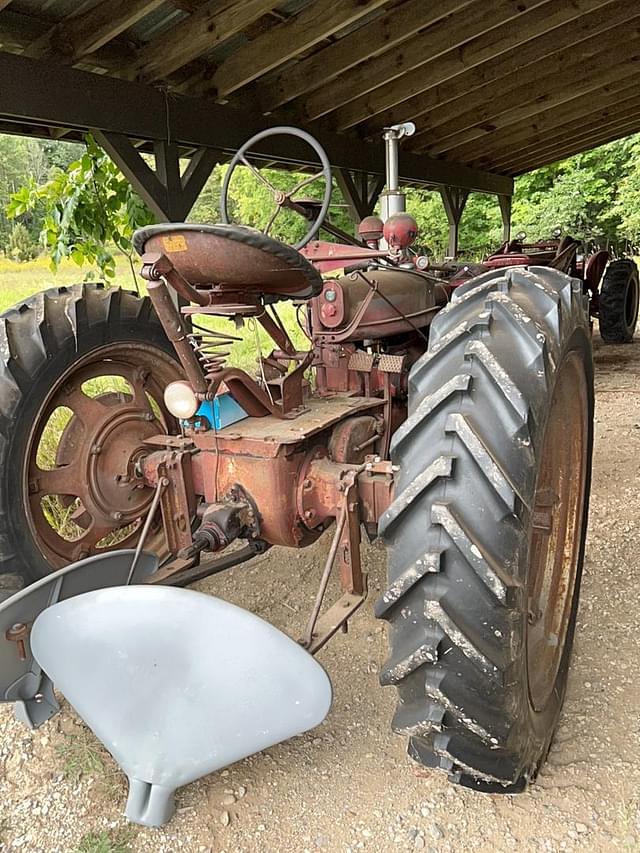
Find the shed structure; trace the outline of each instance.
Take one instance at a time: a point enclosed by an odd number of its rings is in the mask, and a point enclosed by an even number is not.
[[[383,127],[402,121],[415,121],[417,133],[403,142],[400,177],[405,184],[440,188],[451,229],[450,251],[455,250],[459,223],[469,191],[497,194],[508,236],[514,176],[640,130],[640,5],[625,0],[313,0],[0,0],[0,132],[76,140],[91,130],[161,220],[181,220],[187,214],[215,164],[229,157],[252,133],[277,124],[307,128],[325,147],[355,218],[370,212],[382,187],[385,154],[379,138]],[[307,155],[288,139],[286,146],[276,138],[262,152],[270,161],[304,169]],[[140,155],[143,150],[155,154],[155,171]],[[191,158],[186,171],[180,168],[181,157]]]

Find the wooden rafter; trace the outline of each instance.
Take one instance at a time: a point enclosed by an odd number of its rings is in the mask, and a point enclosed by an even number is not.
[[[550,137],[543,143],[531,146],[518,152],[514,152],[509,161],[505,164],[505,168],[510,168],[513,163],[522,163],[548,155],[555,159],[555,152],[570,148],[575,153],[581,150],[583,144],[588,146],[592,139],[598,139],[613,133],[623,136],[640,130],[640,105],[637,100],[635,105],[623,113],[594,126],[585,125],[581,127],[562,129],[555,135]]]
[[[51,23],[26,14],[15,12],[11,7],[0,14],[0,50],[24,53],[42,38],[41,44],[48,45],[47,35],[52,30]],[[125,67],[134,60],[134,44],[120,37],[110,41],[94,52],[79,59],[76,64],[92,70],[97,69],[111,73],[117,73],[118,69]],[[64,63],[65,59],[60,55],[48,54],[51,61]]]
[[[479,116],[488,110],[495,100],[502,106],[510,97],[514,104],[549,92],[545,87],[547,81],[556,86],[564,81],[564,76],[569,70],[583,65],[587,72],[595,58],[608,50],[620,40],[626,42],[627,38],[633,38],[640,18],[636,14],[634,18],[623,23],[617,22],[614,27],[595,32],[581,42],[575,51],[560,50],[546,57],[542,69],[539,61],[533,61],[500,78],[441,106],[426,116],[423,121],[426,126],[419,130],[413,140],[417,148],[424,147],[423,140],[436,141],[447,136],[447,127],[461,126],[462,117]],[[572,92],[567,88],[567,96],[572,98]],[[547,106],[542,102],[543,110]]]
[[[523,147],[542,144],[560,128],[579,129],[586,126],[596,126],[627,110],[640,96],[640,68],[638,74],[604,87],[585,103],[585,98],[580,96],[543,112],[523,122],[506,129],[497,136],[490,135],[458,149],[458,157],[465,162],[481,162],[488,160],[493,163],[498,163]]]
[[[401,51],[388,51],[364,62],[339,78],[331,86],[319,90],[306,99],[305,109],[308,119],[313,120],[333,111],[357,99],[359,104],[363,95],[391,81],[413,73],[415,69],[429,62],[481,33],[485,34],[504,23],[524,16],[530,9],[556,0],[532,0],[528,9],[521,4],[512,0],[497,0],[491,3],[480,0],[445,18],[403,43]],[[354,112],[348,107],[343,108],[334,122],[336,127],[352,126],[367,118],[369,113]],[[487,34],[486,39],[489,45],[492,41]],[[521,25],[514,22],[514,28]]]
[[[373,93],[367,101],[367,109],[372,113],[385,101],[391,99],[391,107],[375,114],[366,124],[366,133],[374,133],[409,116],[415,121],[437,108],[438,118],[444,120],[466,108],[471,98],[484,100],[493,96],[491,87],[509,75],[522,72],[530,64],[543,62],[555,53],[568,50],[579,51],[581,42],[599,32],[631,19],[637,12],[633,4],[622,4],[615,0],[577,0],[573,3],[555,4],[552,8],[542,7],[533,11],[517,28],[509,24],[493,31],[490,40],[480,37],[467,42],[461,50],[451,50],[432,63],[427,63],[415,72],[409,84],[400,81]]]
[[[33,57],[55,55],[71,63],[76,62],[81,57],[95,52],[162,4],[163,0],[102,0],[97,5],[82,13],[72,15],[54,26],[26,48],[25,55]]]
[[[377,52],[393,49],[422,29],[450,14],[469,5],[473,0],[447,0],[425,7],[424,0],[406,0],[406,2],[384,15],[343,37],[309,57],[288,68],[272,80],[264,83],[257,90],[256,101],[264,112],[268,113],[307,92],[319,88]]]
[[[221,98],[226,96],[330,36],[342,28],[351,24],[383,5],[386,0],[343,0],[338,4],[333,0],[317,0],[298,15],[264,33],[236,51],[217,69],[211,80],[211,91]]]
[[[278,0],[209,0],[200,9],[174,26],[170,31],[161,34],[140,51],[135,67],[128,70],[130,75],[149,81],[163,79],[192,60],[204,54],[234,35],[240,32],[274,7]]]
[[[517,75],[502,88],[496,89],[495,97],[492,101],[460,113],[455,118],[430,130],[430,143],[421,147],[435,153],[442,153],[537,114],[580,95],[598,91],[605,85],[621,80],[633,73],[635,63],[640,61],[640,24],[633,27],[628,26],[623,29],[624,40],[616,29],[595,38],[592,49],[581,51],[570,64],[561,60],[561,74],[555,65],[547,65],[545,74],[537,76],[538,89],[523,87]],[[611,50],[616,50],[616,63],[612,62]]]
[[[635,133],[640,132],[640,119],[634,118],[626,123],[622,123],[598,133],[594,132],[584,138],[571,140],[563,145],[554,146],[552,150],[545,152],[541,152],[536,156],[522,160],[515,161],[509,166],[507,171],[511,174],[518,175],[590,150],[600,146]]]

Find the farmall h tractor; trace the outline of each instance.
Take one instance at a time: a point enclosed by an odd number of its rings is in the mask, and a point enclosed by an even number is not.
[[[279,127],[245,144],[229,165],[222,207],[226,224],[229,181],[239,163],[259,174],[249,150],[269,133],[292,133],[310,144],[322,167],[308,179],[325,182],[322,202],[299,198],[306,180],[289,191],[274,190],[274,213],[264,232],[238,225],[163,224],[145,228],[134,237],[149,296],[93,285],[48,290],[2,315],[0,538],[3,570],[33,580],[73,561],[136,543],[159,554],[165,563],[154,579],[184,584],[240,562],[272,546],[306,547],[326,531],[333,540],[301,643],[313,654],[350,619],[366,598],[367,582],[359,551],[361,532],[383,539],[388,549],[388,579],[374,612],[389,623],[390,653],[380,677],[399,697],[392,728],[408,737],[410,756],[423,765],[445,769],[451,780],[482,791],[518,792],[535,776],[548,751],[562,705],[576,620],[585,538],[592,452],[593,376],[588,309],[582,282],[548,265],[496,268],[461,283],[455,269],[438,269],[411,252],[416,223],[404,213],[397,181],[398,128],[386,133],[389,180],[383,204],[387,221],[365,220],[358,240],[327,244],[314,240],[328,209],[331,191],[330,164],[317,142],[301,131]],[[273,350],[258,359],[257,378],[224,362],[238,327],[252,319],[273,339]],[[309,227],[301,242],[291,247],[268,235],[281,210],[298,213]],[[310,343],[297,349],[278,314],[279,302],[296,302]],[[339,572],[343,595],[329,607],[323,602],[331,571]],[[211,317],[228,318],[230,335],[212,330]]]

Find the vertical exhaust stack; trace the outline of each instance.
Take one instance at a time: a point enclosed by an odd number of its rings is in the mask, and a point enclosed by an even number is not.
[[[406,206],[405,194],[399,188],[399,140],[415,133],[416,128],[414,122],[405,122],[384,129],[383,136],[385,143],[386,177],[386,187],[380,197],[381,203],[381,217],[384,223],[391,216],[397,213],[405,212]]]

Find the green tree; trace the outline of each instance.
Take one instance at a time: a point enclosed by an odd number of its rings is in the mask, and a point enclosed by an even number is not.
[[[33,238],[28,229],[23,223],[17,221],[14,225],[10,233],[7,246],[7,252],[10,257],[17,261],[24,262],[31,260],[37,256],[38,252],[38,247],[37,243]]]
[[[111,160],[97,145],[91,136],[87,136],[85,152],[65,169],[55,168],[50,179],[39,185],[34,176],[22,187],[11,195],[8,210],[9,217],[15,219],[34,213],[42,216],[41,239],[49,254],[52,268],[56,269],[63,258],[69,257],[80,266],[86,263],[96,264],[104,277],[110,279],[115,275],[114,247],[129,256],[133,268],[131,238],[136,229],[152,222],[153,216]]]
[[[640,241],[640,135],[636,135],[630,147],[629,155],[626,165],[626,174],[619,183],[617,197],[613,212],[619,219],[619,235],[637,245]]]

